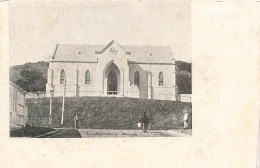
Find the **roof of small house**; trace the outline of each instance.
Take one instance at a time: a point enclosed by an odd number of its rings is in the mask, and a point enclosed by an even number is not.
[[[168,46],[144,46],[124,45],[120,45],[113,40],[107,45],[91,45],[69,44],[58,44],[56,47],[55,53],[53,57],[54,62],[55,61],[75,61],[86,62],[84,61],[91,62],[96,62],[99,54],[102,53],[114,43],[118,45],[123,49],[124,49],[129,56],[129,61],[133,62],[150,63],[173,63],[174,58],[170,47]]]
[[[14,83],[10,81],[9,80],[9,84],[14,87],[22,93],[25,94],[29,93],[23,89],[22,88],[18,86]]]

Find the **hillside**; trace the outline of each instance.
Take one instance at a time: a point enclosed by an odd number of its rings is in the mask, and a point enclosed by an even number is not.
[[[15,84],[16,82],[20,77],[20,72],[24,70],[36,71],[39,72],[43,73],[44,78],[47,79],[47,72],[49,65],[49,63],[48,62],[40,61],[42,62],[32,63],[28,63],[21,65],[11,66],[9,69],[9,73],[10,81],[14,82]]]
[[[151,129],[169,129],[182,127],[182,112],[184,107],[189,107],[191,103],[177,102],[172,101],[150,100],[146,99],[124,98],[93,97],[72,97],[67,99],[66,97],[65,102],[64,123],[63,127],[72,128],[73,126],[73,118],[77,112],[78,115],[80,128],[103,129],[138,129],[137,126],[143,112],[146,111],[151,121]],[[49,98],[44,98],[40,99],[27,99],[28,107],[28,116],[29,124],[35,126],[48,126],[49,108]],[[60,123],[61,119],[62,97],[53,98],[53,127],[61,127]]]

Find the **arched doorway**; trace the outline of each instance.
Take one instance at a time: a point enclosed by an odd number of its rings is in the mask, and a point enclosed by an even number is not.
[[[120,95],[121,93],[120,88],[121,90],[121,86],[122,87],[120,82],[121,80],[120,71],[118,67],[114,62],[110,62],[104,69],[103,87],[103,94],[108,95]]]
[[[117,76],[115,72],[113,71],[112,71],[108,74],[107,87],[107,94],[110,95],[117,95]]]

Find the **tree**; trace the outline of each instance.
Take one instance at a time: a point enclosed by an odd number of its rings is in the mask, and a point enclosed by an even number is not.
[[[179,94],[191,94],[192,92],[192,78],[191,74],[186,71],[179,71],[176,76],[177,83]]]
[[[181,61],[176,61],[176,83],[178,87],[178,93],[181,94],[192,94],[192,64],[190,63],[185,62]]]
[[[20,87],[25,90],[29,92],[35,92],[39,91],[44,92],[46,88],[45,87],[46,82],[47,84],[47,80],[43,77],[43,73],[36,71],[24,70],[20,72],[20,76],[21,76],[15,83]]]
[[[190,63],[185,62],[181,61],[176,61],[177,69],[177,70],[182,71],[186,71],[190,73],[191,73],[191,68],[192,64]]]

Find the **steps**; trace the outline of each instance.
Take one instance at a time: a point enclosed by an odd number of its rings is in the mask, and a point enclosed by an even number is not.
[[[182,127],[182,114],[183,108],[191,105],[191,103],[168,101],[129,98],[101,97],[69,97],[65,99],[64,123],[63,126],[60,125],[62,104],[62,97],[53,97],[52,124],[53,127],[60,127],[73,128],[73,118],[77,112],[79,120],[79,128],[98,129],[138,129],[137,124],[141,117],[142,113],[146,111],[148,116],[151,120],[151,129],[165,129],[163,130],[178,128]],[[49,126],[49,110],[50,98],[42,98],[38,99],[27,99],[28,111],[28,124],[36,126]]]

